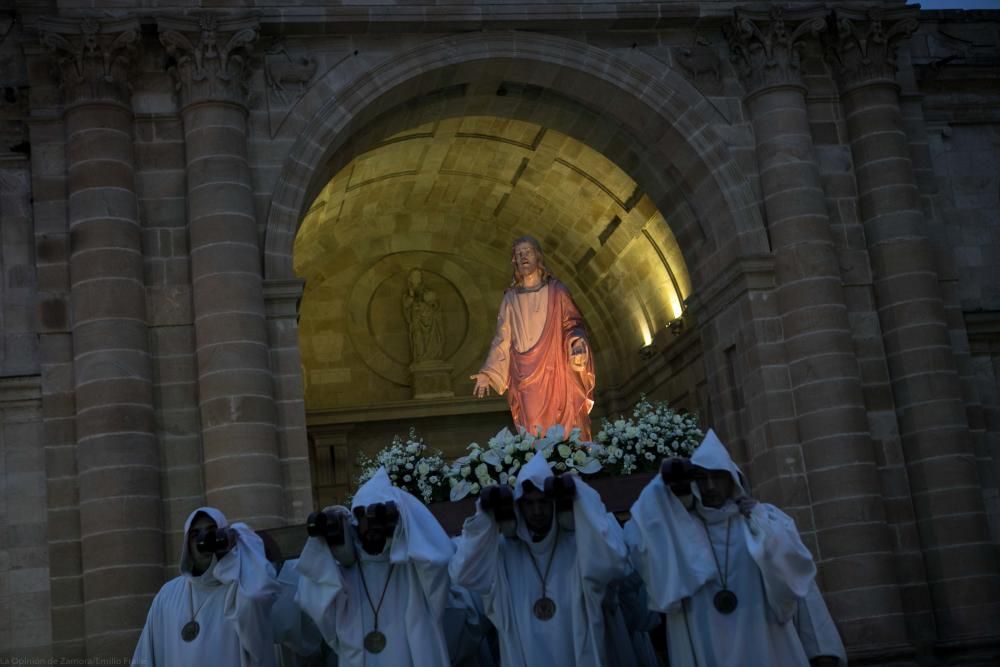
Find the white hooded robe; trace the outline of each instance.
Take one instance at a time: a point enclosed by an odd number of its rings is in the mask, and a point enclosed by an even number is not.
[[[840,667],[847,667],[847,655],[841,638],[818,587],[813,583],[806,597],[800,601],[794,621],[805,652],[809,660],[822,656],[835,657]]]
[[[759,667],[807,665],[807,659],[792,620],[800,599],[806,595],[815,575],[815,566],[790,517],[771,505],[759,502],[745,519],[732,499],[718,510],[702,506],[696,484],[692,490],[697,500],[689,513],[657,474],[645,488],[631,510],[632,519],[624,527],[631,562],[647,586],[650,608],[667,614],[667,638],[671,667]],[[707,470],[725,470],[732,476],[737,496],[745,495],[743,476],[711,429],[692,457],[691,463]],[[739,600],[733,614],[722,614],[713,605],[714,596],[722,589],[722,576]],[[723,572],[727,551],[729,562],[727,572]]]
[[[454,549],[447,535],[427,508],[412,495],[392,485],[384,469],[380,470],[359,489],[353,500],[353,507],[394,501],[399,512],[399,521],[393,535],[380,554],[372,555],[363,550],[359,540],[354,540],[358,560],[353,566],[345,568],[335,560],[324,538],[310,537],[296,565],[300,577],[296,601],[318,626],[324,638],[337,654],[340,667],[420,667],[450,664],[441,619],[449,598],[448,563]],[[374,612],[365,594],[359,571],[362,567],[374,606],[385,591],[384,600],[378,614],[379,630],[387,639],[385,649],[377,654],[364,650],[364,636],[374,629]],[[392,577],[386,584],[392,565]]]
[[[295,597],[300,576],[295,568],[298,558],[284,561],[277,577],[280,588],[280,593],[272,608],[271,618],[277,657],[278,667],[294,667],[302,662],[304,658],[317,656],[322,649],[323,639],[317,627],[295,601]],[[335,656],[332,664],[336,664]]]
[[[607,513],[598,493],[576,476],[576,495],[573,502],[574,532],[560,531],[554,517],[552,529],[541,541],[533,543],[517,505],[514,512],[518,515],[517,538],[508,539],[500,535],[494,517],[477,506],[476,514],[465,521],[462,538],[450,568],[453,582],[483,596],[487,615],[497,628],[502,664],[507,667],[602,667],[607,664],[605,646],[606,639],[602,604],[608,584],[627,575],[626,553],[621,528]],[[523,482],[530,480],[537,489],[544,489],[545,480],[553,474],[542,456],[536,454],[519,472],[514,491],[515,501],[523,495]],[[542,585],[531,558],[543,575],[551,553],[552,563],[546,584],[546,595],[556,603],[556,615],[545,622],[533,616],[533,605],[542,595]]]
[[[201,512],[214,520],[219,529],[229,526],[226,517],[217,509],[202,506],[190,514],[185,524],[180,566],[181,575],[164,584],[153,600],[131,664],[144,667],[175,667],[183,665],[210,665],[214,667],[272,667],[275,663],[270,617],[270,610],[278,594],[278,585],[273,575],[273,569],[266,559],[262,540],[242,522],[231,525],[237,535],[236,545],[218,561],[214,556],[208,569],[199,576],[191,575],[192,561],[188,548],[187,534],[194,519]],[[199,633],[192,642],[184,641],[181,636],[182,627],[193,619],[199,623]]]

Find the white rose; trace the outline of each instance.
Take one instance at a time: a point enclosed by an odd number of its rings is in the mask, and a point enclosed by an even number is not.
[[[420,462],[417,467],[417,471],[421,476],[425,476],[430,472],[430,468],[426,462]]]
[[[527,452],[525,455],[525,459],[526,461],[530,461],[536,453],[532,452]]]
[[[473,483],[470,487],[470,494],[478,494],[480,490],[480,485],[477,483]]]
[[[571,448],[567,445],[561,444],[557,447],[559,454],[562,458],[566,459],[570,457],[572,452]]]
[[[484,464],[479,464],[475,469],[475,473],[476,477],[481,479],[485,477],[488,477],[489,473],[487,466]]]
[[[467,477],[471,475],[471,467],[467,465],[462,467],[460,472],[463,477]]]

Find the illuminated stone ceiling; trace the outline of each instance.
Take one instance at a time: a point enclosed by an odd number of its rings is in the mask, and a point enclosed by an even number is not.
[[[683,300],[690,294],[690,281],[678,247],[664,219],[629,175],[583,143],[533,123],[487,116],[461,116],[420,125],[384,140],[339,171],[318,196],[302,224],[295,245],[295,271],[307,282],[299,320],[309,409],[407,399],[408,343],[398,304],[406,271],[418,266],[436,281],[441,294],[457,396],[465,393],[468,374],[477,370],[489,343],[502,290],[510,281],[509,247],[512,239],[526,233],[540,239],[552,272],[570,287],[588,322],[596,350],[600,387],[613,387],[625,381],[642,363],[637,351],[681,311]]]

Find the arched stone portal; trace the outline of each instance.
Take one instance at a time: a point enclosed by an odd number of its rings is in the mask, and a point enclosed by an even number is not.
[[[293,242],[302,221],[322,202],[322,189],[358,158],[389,142],[398,142],[425,124],[476,116],[507,118],[563,137],[604,158],[634,186],[629,211],[641,199],[653,234],[669,239],[687,284],[683,299],[696,294],[694,310],[685,317],[689,327],[707,323],[749,297],[748,286],[769,288],[767,238],[752,189],[729,146],[717,135],[713,125],[725,122],[717,110],[680,75],[668,69],[656,78],[602,51],[560,38],[511,32],[435,39],[335,89],[321,81],[303,99],[283,131],[300,131],[275,187],[265,237],[265,278],[273,283],[295,277]],[[622,333],[604,323],[613,321],[606,294],[592,293],[573,286],[590,318],[600,320],[599,335],[613,352],[606,354],[606,367],[625,366],[628,384],[610,372],[611,388],[606,412],[624,407],[625,399],[656,387],[656,378],[636,352],[655,335],[661,348],[670,335],[661,331],[671,318],[645,313],[647,341],[622,341]],[[700,405],[693,386],[688,407],[710,413],[717,428],[726,431],[739,456],[750,463],[743,435],[763,432],[739,422],[742,406],[722,399],[736,395],[733,344],[715,350],[729,349],[728,358],[709,348],[703,365],[707,370],[707,391]],[[599,237],[610,220],[594,219],[580,242],[556,249],[552,256],[560,273],[571,285],[594,277],[594,267],[584,266],[599,253],[614,254]],[[505,247],[512,235],[491,233],[484,252],[503,273]],[[393,243],[380,246],[388,251],[431,251],[435,248],[407,246],[397,237]],[[382,204],[378,213],[366,206],[365,222],[390,214],[392,206]],[[334,437],[341,455],[326,454],[344,466],[353,455]],[[490,318],[502,282],[486,298],[488,304],[480,316]],[[544,236],[539,225],[523,221],[518,231]],[[712,325],[698,327],[702,340],[713,340]],[[727,323],[725,341],[733,341],[739,332]],[[346,386],[352,381],[343,373],[338,379]],[[740,375],[749,375],[753,369],[739,368]],[[349,477],[338,473],[341,486]]]

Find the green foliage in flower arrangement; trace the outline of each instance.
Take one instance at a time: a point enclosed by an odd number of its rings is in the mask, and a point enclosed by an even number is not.
[[[658,470],[662,459],[672,457],[689,457],[704,437],[695,415],[677,413],[665,402],[650,403],[643,395],[629,418],[621,417],[613,421],[605,419],[603,427],[595,439],[603,447],[602,464],[605,471],[615,475],[625,475]]]
[[[431,451],[412,426],[405,441],[398,435],[394,436],[391,444],[377,453],[373,458],[359,455],[358,464],[362,471],[357,481],[358,488],[371,478],[381,467],[385,467],[390,479],[394,485],[407,491],[427,504],[448,499],[448,484],[446,479],[447,465],[440,451]]]
[[[562,426],[554,426],[543,435],[533,435],[522,430],[515,435],[505,428],[490,439],[485,447],[473,442],[468,447],[468,454],[456,460],[449,468],[450,499],[454,501],[469,495],[477,495],[483,487],[498,484],[507,484],[513,488],[519,469],[534,456],[540,453],[557,472],[571,471],[580,474],[594,474],[602,468],[598,457],[600,448],[591,443],[580,442],[579,431],[575,429],[565,438]]]
[[[393,484],[408,491],[428,504],[449,499],[455,501],[478,495],[483,487],[505,483],[513,488],[519,469],[539,452],[557,472],[584,475],[625,475],[657,471],[662,459],[674,456],[689,457],[704,437],[695,415],[677,413],[664,402],[650,403],[644,395],[635,406],[630,417],[622,416],[615,420],[606,419],[594,442],[581,442],[577,428],[566,436],[561,426],[554,426],[544,434],[521,431],[516,434],[505,428],[489,439],[485,446],[475,443],[468,445],[467,454],[449,464],[439,451],[431,451],[412,426],[405,441],[397,434],[390,445],[372,457],[358,457],[362,472],[357,481],[358,486],[370,479],[380,467],[385,467]]]

